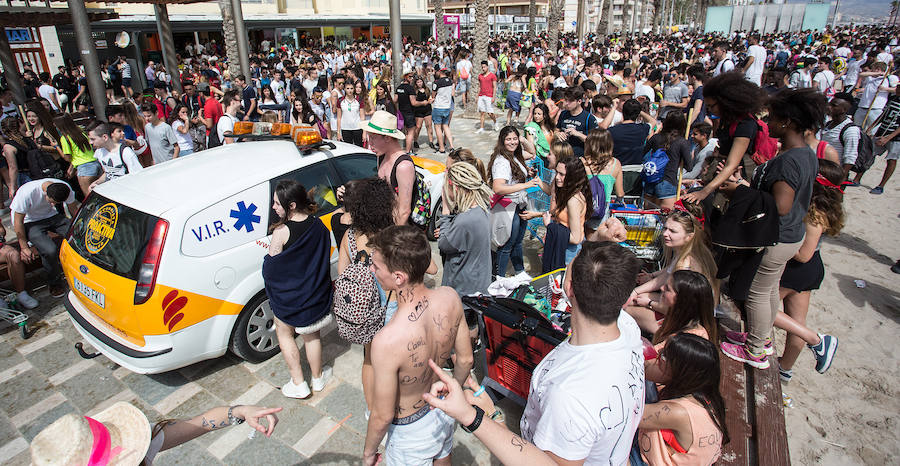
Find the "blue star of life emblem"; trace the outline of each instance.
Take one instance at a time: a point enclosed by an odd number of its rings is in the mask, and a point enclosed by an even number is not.
[[[257,206],[253,203],[246,207],[244,200],[237,203],[237,210],[230,210],[230,217],[235,218],[234,228],[238,230],[245,228],[246,232],[252,232],[254,229],[253,223],[260,223],[261,219],[260,215],[256,215],[253,213],[257,210]]]

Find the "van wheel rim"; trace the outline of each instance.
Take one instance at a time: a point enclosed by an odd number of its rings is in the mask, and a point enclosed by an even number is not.
[[[248,322],[246,332],[246,339],[250,347],[257,352],[263,353],[272,349],[278,344],[275,331],[274,316],[268,300],[264,300],[257,308],[253,310]]]

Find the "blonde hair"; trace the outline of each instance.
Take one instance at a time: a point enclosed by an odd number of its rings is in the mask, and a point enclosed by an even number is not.
[[[274,111],[270,110],[265,110],[260,118],[260,122],[273,123],[280,123],[280,117],[278,113]]]
[[[571,145],[566,141],[561,141],[555,138],[550,145],[550,152],[553,156],[557,164],[559,161],[574,157],[574,151]],[[554,166],[546,168],[555,168],[555,164]]]
[[[463,148],[461,149],[455,149],[451,151],[448,156],[454,163],[463,162],[471,164],[481,176],[483,180],[487,181],[488,177],[486,169],[483,161],[474,156],[471,150]]]
[[[665,248],[665,266],[672,264],[676,267],[687,259],[690,259],[690,269],[704,275],[711,285],[717,302],[719,294],[718,280],[716,279],[717,267],[712,252],[709,247],[706,233],[702,226],[690,212],[675,210],[666,218],[666,222],[672,220],[680,224],[688,235],[693,235],[677,253],[673,249]]]
[[[482,176],[474,166],[466,162],[455,162],[447,171],[447,180],[449,189],[452,194],[451,198],[445,200],[450,211],[457,214],[469,209],[473,205],[481,208],[486,212],[490,212],[490,200],[494,193],[488,186]]]

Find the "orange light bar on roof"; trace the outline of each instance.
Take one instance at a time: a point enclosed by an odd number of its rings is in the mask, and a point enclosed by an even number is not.
[[[298,147],[307,147],[316,145],[322,143],[322,138],[317,128],[307,125],[294,125],[291,130],[292,139]]]

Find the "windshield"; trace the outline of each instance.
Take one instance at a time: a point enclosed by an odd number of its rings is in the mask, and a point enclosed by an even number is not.
[[[137,279],[141,258],[158,218],[110,200],[94,192],[85,202],[73,224],[72,234],[69,240],[70,244],[77,253],[89,261],[108,271],[133,280]]]

